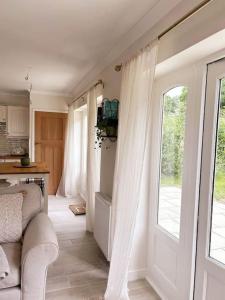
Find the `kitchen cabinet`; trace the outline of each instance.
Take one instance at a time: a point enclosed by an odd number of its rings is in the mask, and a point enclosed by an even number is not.
[[[13,106],[8,106],[8,123],[7,121],[8,135],[10,137],[28,137],[29,135],[29,108],[27,107]]]
[[[7,118],[7,107],[5,106],[0,106],[0,122],[6,122]]]

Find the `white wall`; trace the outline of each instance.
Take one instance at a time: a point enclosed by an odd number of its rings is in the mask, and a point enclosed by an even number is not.
[[[38,93],[32,93],[31,91],[30,98],[30,142],[29,144],[30,152],[32,160],[36,159],[35,158],[34,151],[35,128],[34,130],[35,119],[34,117],[35,115],[35,111],[57,112],[68,112],[68,104],[72,102],[73,98],[71,97],[64,96],[58,95],[54,95]]]
[[[31,105],[32,109],[43,111],[67,112],[68,110],[68,104],[72,101],[72,97],[68,97],[57,95],[34,93],[31,92],[30,97]]]
[[[101,165],[100,186],[100,190],[105,194],[111,197],[113,188],[113,180],[115,161],[116,152],[116,148],[117,142],[112,142],[108,140],[102,143],[101,160]],[[105,70],[101,75],[102,79],[104,76],[104,84],[103,97],[108,97],[106,98],[112,99],[116,98],[119,99],[120,95],[121,73],[115,73],[115,72],[112,66]]]
[[[129,277],[130,280],[134,280],[145,277],[147,261],[147,249],[146,245],[147,231],[147,223],[148,203],[141,203],[138,211],[137,224],[135,231],[134,244],[130,268]],[[100,191],[112,197],[114,172],[116,153],[116,148],[117,142],[113,143],[108,140],[102,144],[101,164]],[[113,63],[100,74],[96,79],[99,78],[103,79],[104,83],[104,87],[103,96],[111,99],[116,98],[120,100],[121,76],[121,72],[115,72]],[[147,191],[142,190],[143,193],[146,193]],[[129,200],[128,203],[129,206]]]
[[[200,11],[167,34],[159,41],[158,66],[160,66],[160,72],[163,72],[162,68],[166,68],[166,64],[162,64],[187,48],[192,46],[216,32],[225,28],[225,20],[223,12],[225,11],[225,0],[216,0],[218,1],[213,1]],[[105,84],[104,97],[111,98],[115,97],[119,99],[121,79],[121,73],[114,72],[114,66],[130,58],[142,47],[146,45],[152,40],[156,38],[161,32],[190,10],[194,6],[200,3],[202,0],[195,0],[191,1],[183,1],[161,21],[148,31],[128,48],[123,50],[123,52],[101,72],[97,73],[96,72],[101,69],[101,66],[97,66],[82,80],[81,84],[76,87],[76,95],[78,95],[85,89],[99,79],[103,80]],[[102,153],[101,174],[101,191],[110,196],[112,195],[113,175],[112,169],[115,162],[115,153],[116,149],[115,145],[111,145],[110,149],[106,150],[108,143],[107,141],[107,145],[103,145]],[[147,26],[147,24],[143,22],[142,26]],[[133,36],[131,40],[135,40]]]
[[[105,75],[105,70],[108,69],[108,66],[113,66],[127,60],[128,58],[132,56],[141,48],[147,45],[148,43],[157,38],[158,35],[176,21],[192,9],[196,5],[202,2],[202,0],[195,0],[187,1],[183,0],[174,9],[154,26],[152,28],[152,21],[148,15],[137,23],[132,30],[128,32],[114,48],[110,51],[106,57],[102,57],[98,64],[84,77],[74,90],[74,95],[78,96],[86,89],[97,80],[100,79],[100,75],[104,73]],[[161,1],[161,7],[157,6],[162,11],[165,4],[165,1]],[[159,13],[157,10],[155,13]],[[175,2],[171,0],[172,3]]]

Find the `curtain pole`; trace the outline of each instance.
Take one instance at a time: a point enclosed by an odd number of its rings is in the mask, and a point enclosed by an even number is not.
[[[197,12],[199,11],[211,2],[215,0],[204,0],[190,11],[182,17],[175,22],[175,23],[170,26],[165,30],[158,35],[158,38],[159,40],[169,32],[176,27],[182,23],[193,15]],[[120,72],[122,68],[122,63],[115,66],[114,69],[116,72]]]
[[[99,80],[94,84],[86,90],[80,95],[78,96],[80,97],[78,97],[72,101],[69,105],[70,106],[75,102],[81,98],[84,97],[85,93],[86,95],[87,93],[91,88],[96,87],[96,86],[101,84],[103,87],[104,89],[104,84],[103,80],[99,79],[101,80]]]

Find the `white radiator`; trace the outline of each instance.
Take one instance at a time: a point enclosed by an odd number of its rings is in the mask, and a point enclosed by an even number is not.
[[[110,261],[110,255],[111,251],[110,246],[110,237],[111,215],[111,198],[106,195],[102,193],[96,193],[95,196],[95,217],[94,236],[96,241],[100,248],[104,254],[108,261]]]

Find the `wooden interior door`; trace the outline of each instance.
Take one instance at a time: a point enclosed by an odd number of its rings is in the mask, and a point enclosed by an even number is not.
[[[63,165],[64,153],[65,135],[67,120],[67,114],[65,113],[39,112],[35,112],[35,162],[45,162],[50,170],[49,182],[48,193],[51,195],[55,195],[59,184],[62,173]]]

